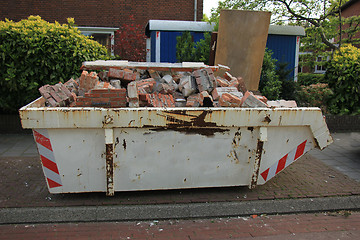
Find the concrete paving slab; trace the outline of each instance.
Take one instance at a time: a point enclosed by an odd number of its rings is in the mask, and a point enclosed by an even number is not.
[[[357,170],[360,170],[360,133],[353,132],[355,133],[333,133],[331,134],[333,138],[334,142],[322,151],[315,149],[311,150],[310,154],[318,159],[319,159],[329,166],[330,166],[338,170],[355,180],[359,181],[360,175]]]

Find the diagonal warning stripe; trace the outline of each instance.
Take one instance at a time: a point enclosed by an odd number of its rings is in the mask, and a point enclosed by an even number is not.
[[[36,142],[41,145],[52,151],[52,149],[51,144],[49,139],[38,132],[34,130],[33,131],[35,139]]]
[[[312,145],[309,141],[306,140],[300,144],[294,149],[284,156],[278,161],[260,174],[265,181],[269,180],[284,169],[289,165],[294,162],[308,151],[310,150]]]
[[[47,181],[49,188],[59,187],[62,186],[61,179],[58,168],[53,151],[50,139],[46,129],[36,129],[38,130],[33,130],[33,134],[35,139],[40,156],[43,168],[43,171]]]

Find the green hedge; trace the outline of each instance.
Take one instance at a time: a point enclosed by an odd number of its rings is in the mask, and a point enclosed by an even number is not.
[[[340,50],[335,53],[332,59],[326,66],[327,70],[325,74],[325,78],[327,79],[329,86],[334,93],[333,98],[330,99],[329,105],[329,109],[331,113],[336,114],[360,114],[360,49],[355,47],[351,45],[344,45]]]
[[[72,77],[80,74],[79,69],[83,61],[109,58],[105,47],[85,36],[75,27],[73,19],[68,19],[68,24],[50,23],[43,20],[38,16],[30,16],[29,18],[18,22],[8,21],[10,20],[0,21],[0,112],[15,112],[20,107],[39,97],[38,88],[43,85],[66,81]]]
[[[176,47],[176,53],[177,61],[180,62],[202,62],[206,64],[209,64],[210,49],[211,41],[211,33],[209,32],[205,32],[204,34],[204,38],[195,43],[194,41],[193,43],[193,38],[190,32],[186,31],[181,36],[177,36],[176,39],[177,40]]]
[[[273,58],[272,57],[273,52],[270,50],[266,48],[264,55],[261,73],[259,85],[259,91],[270,100],[276,100],[280,98],[282,87],[282,83],[279,78],[279,76],[276,72],[276,64],[277,60]]]
[[[304,73],[299,73],[298,76],[298,84],[301,85],[308,86],[314,84],[322,83],[326,83],[324,76],[324,74],[305,73]]]

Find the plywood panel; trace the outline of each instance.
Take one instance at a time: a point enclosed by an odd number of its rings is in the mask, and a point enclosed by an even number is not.
[[[229,66],[231,69],[230,73],[236,77],[241,76],[245,81],[246,85],[249,90],[257,90],[258,88],[262,64],[267,38],[270,21],[271,13],[269,12],[230,10],[222,10],[220,16],[219,27],[215,60],[215,64],[221,64]],[[220,70],[217,75],[224,74]]]

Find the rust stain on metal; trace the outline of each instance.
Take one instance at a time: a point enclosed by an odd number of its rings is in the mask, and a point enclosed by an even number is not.
[[[127,140],[123,139],[123,144],[124,150],[126,150],[127,144],[126,145],[126,141]]]
[[[235,164],[239,164],[240,162],[236,149],[239,148],[240,144],[241,136],[240,127],[236,133],[235,131],[234,137],[231,144],[232,146],[232,150],[230,151],[230,155],[227,156],[231,157],[235,162]]]
[[[197,134],[205,136],[214,136],[215,133],[223,133],[229,131],[229,129],[218,128],[216,123],[205,121],[205,118],[208,116],[211,120],[212,111],[207,110],[202,112],[198,115],[188,114],[186,110],[175,110],[171,111],[164,111],[163,114],[157,114],[166,118],[166,126],[162,127],[156,127],[145,125],[142,127],[148,128],[152,131],[162,131],[171,130],[187,134]]]
[[[119,139],[120,138],[116,137],[114,145],[115,147],[116,149],[116,147],[119,143]]]
[[[114,194],[114,189],[113,176],[114,170],[113,151],[113,144],[106,144],[106,172],[107,188],[106,195],[109,196],[113,196]]]
[[[166,131],[170,130],[186,134],[187,135],[197,134],[205,136],[210,137],[215,135],[215,133],[222,133],[230,131],[229,129],[215,128],[205,128],[185,127],[174,127],[168,126],[170,127],[163,127],[151,128],[148,130],[160,132],[161,131]]]
[[[271,121],[270,116],[268,115],[266,115],[263,121],[263,122],[270,123]]]
[[[102,122],[104,126],[109,124],[113,123],[114,119],[112,115],[105,115],[104,118],[103,122]]]
[[[167,126],[178,126],[180,125],[184,127],[186,126],[191,127],[217,127],[217,123],[205,121],[205,119],[207,115],[211,116],[209,117],[211,120],[212,111],[210,110],[203,111],[198,115],[191,115],[186,112],[188,111],[182,110],[175,110],[171,111],[164,111],[166,119],[167,123]]]
[[[261,159],[263,150],[263,146],[264,142],[259,140],[258,139],[257,146],[255,156],[254,170],[252,175],[251,182],[250,186],[248,187],[251,189],[255,188],[257,184],[259,172],[260,170]]]
[[[133,122],[135,122],[135,120],[131,120],[128,125],[130,127]]]

